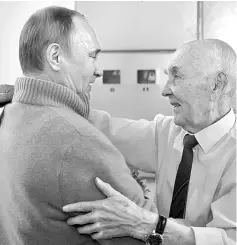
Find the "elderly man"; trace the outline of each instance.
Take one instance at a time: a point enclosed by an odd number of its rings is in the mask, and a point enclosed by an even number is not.
[[[20,36],[19,49],[20,62],[24,76],[17,78],[12,103],[4,107],[0,121],[0,160],[1,164],[0,179],[0,193],[1,197],[0,212],[0,245],[39,245],[114,244],[141,244],[141,241],[128,237],[123,238],[97,241],[87,235],[78,233],[76,227],[68,226],[67,221],[70,216],[61,210],[63,206],[71,202],[97,200],[106,197],[95,187],[94,178],[98,176],[107,182],[141,207],[156,210],[145,198],[141,187],[131,175],[122,155],[103,134],[88,122],[88,117],[90,110],[88,95],[91,89],[91,84],[103,73],[99,67],[97,57],[100,47],[94,31],[82,14],[75,11],[59,7],[49,7],[38,11],[30,17],[24,26]],[[11,95],[10,86],[0,87],[1,102],[6,102]]]
[[[165,245],[177,244],[216,245],[235,244],[236,220],[236,118],[230,105],[236,89],[236,55],[233,49],[227,44],[219,40],[211,40],[194,41],[184,44],[174,53],[165,73],[169,77],[161,95],[167,97],[173,108],[174,117],[157,115],[153,121],[140,120],[136,121],[111,117],[108,113],[93,111],[90,120],[97,128],[104,132],[107,136],[122,153],[127,161],[133,166],[147,172],[156,173],[156,195],[158,214],[145,211],[103,182],[98,180],[95,182],[108,198],[102,201],[90,202],[81,202],[64,207],[64,211],[69,212],[92,211],[88,214],[72,218],[68,220],[69,225],[79,224],[85,226],[78,229],[80,233],[92,234],[93,238],[104,238],[127,235],[143,240],[146,240],[147,244],[161,244],[163,238]]]

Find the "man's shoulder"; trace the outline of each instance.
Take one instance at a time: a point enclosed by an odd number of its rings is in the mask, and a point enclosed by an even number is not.
[[[21,129],[22,132],[32,132],[33,135],[40,135],[41,138],[53,139],[58,139],[58,144],[62,143],[66,145],[70,144],[74,141],[78,139],[82,135],[91,135],[95,134],[96,129],[84,118],[80,115],[68,109],[64,108],[60,108],[54,107],[33,105],[20,103],[13,103],[6,107],[6,111],[7,119],[11,120],[12,118],[16,118],[18,122],[17,124]]]
[[[74,137],[78,137],[83,136],[84,138],[87,137],[96,137],[102,133],[91,124],[87,119],[76,113],[72,111],[63,108],[59,108],[51,107],[49,108],[54,111],[63,121],[66,127],[72,132],[74,132]]]

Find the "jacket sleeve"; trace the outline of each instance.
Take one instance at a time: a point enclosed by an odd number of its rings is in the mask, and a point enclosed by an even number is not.
[[[119,150],[123,155],[127,163],[131,166],[146,172],[154,173],[156,168],[157,160],[156,129],[156,121],[149,121],[142,119],[137,121],[123,118],[119,118],[113,117],[106,112],[105,111],[91,110],[89,120],[94,126],[105,134],[109,139]]]
[[[66,153],[63,165],[61,171],[60,181],[62,197],[64,205],[80,201],[91,201],[105,198],[104,194],[99,191],[94,182],[96,175],[109,184],[118,191],[133,201],[141,207],[145,205],[145,201],[142,189],[135,179],[131,176],[130,171],[125,162],[121,154],[109,141],[102,133],[98,136],[95,135],[90,137],[86,136],[82,136],[72,144]],[[108,240],[105,244],[133,244],[135,245],[144,244],[144,242],[128,237],[124,237],[122,238],[116,238]],[[150,210],[154,209],[154,204],[150,206]]]

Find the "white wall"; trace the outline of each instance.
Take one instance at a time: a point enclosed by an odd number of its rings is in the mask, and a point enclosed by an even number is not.
[[[103,48],[107,50],[142,49],[175,49],[185,42],[196,39],[197,2],[193,1],[126,1],[122,2],[116,1],[76,1],[76,9],[84,14],[88,17],[90,23],[96,31]]]
[[[76,10],[84,14],[88,17],[89,22],[95,30],[103,50],[113,50],[109,53],[101,53],[100,58],[102,67],[106,70],[121,70],[121,85],[103,85],[100,78],[93,86],[91,99],[93,108],[102,109],[107,111],[114,116],[136,119],[145,118],[151,121],[157,113],[161,113],[165,115],[172,115],[172,109],[167,99],[161,96],[161,92],[167,79],[163,72],[171,52],[157,52],[157,50],[164,49],[176,49],[185,42],[196,39],[197,2],[193,1],[185,2],[159,1],[153,2],[137,1],[133,2],[129,1],[123,2],[108,2],[102,1],[94,2],[78,1],[76,4]],[[146,84],[142,85],[137,83],[137,69],[151,69],[156,71],[156,84],[152,85]],[[122,52],[125,50],[136,50],[136,52]],[[110,92],[111,87],[115,89],[115,92]],[[143,50],[154,50],[151,52],[146,52]],[[150,90],[142,91],[147,88]]]
[[[235,50],[236,53],[237,51],[237,37],[236,33],[237,17],[237,2],[235,1],[217,1],[209,2],[211,1],[206,1],[202,4],[204,4],[204,38],[217,38],[222,40],[226,42],[232,46]]]
[[[21,30],[24,24],[30,16],[33,13],[38,9],[52,5],[56,5],[63,6],[69,8],[74,9],[74,1],[14,1],[10,2],[6,1],[0,1],[0,84],[14,84],[15,80],[17,76],[21,75],[21,70],[18,55],[19,39]]]
[[[121,72],[121,84],[112,85],[110,84],[102,84],[102,79],[97,79],[93,86],[91,100],[93,108],[105,110],[114,116],[135,119],[145,118],[149,120],[152,120],[156,114],[161,113],[165,115],[172,115],[172,109],[168,101],[168,99],[161,96],[161,91],[165,84],[167,78],[164,72],[170,56],[170,53],[149,52],[137,52],[135,53],[101,53],[100,57],[100,61],[103,67],[109,70],[114,70],[119,69]],[[156,84],[137,84],[137,69],[151,69],[156,71]],[[112,87],[115,92],[109,92]],[[144,87],[146,91],[142,91]]]
[[[89,22],[95,30],[103,50],[108,50],[113,51],[108,53],[101,53],[100,58],[102,67],[106,70],[121,70],[121,85],[103,85],[100,78],[93,86],[91,99],[93,108],[106,110],[111,114],[115,116],[136,119],[145,118],[151,121],[157,113],[161,113],[167,115],[172,115],[172,109],[165,97],[161,96],[161,92],[167,79],[163,72],[171,52],[157,52],[157,50],[166,49],[176,49],[185,42],[196,39],[197,2],[193,1],[186,2],[160,1],[151,2],[141,1],[110,2],[100,1],[78,1],[76,4],[76,10],[87,16]],[[151,69],[156,71],[156,84],[152,85],[145,85],[137,84],[137,69]],[[123,52],[129,50],[136,50],[136,52]],[[110,92],[111,87],[115,89],[115,92]],[[151,52],[145,52],[145,50],[154,50]],[[142,91],[147,88],[150,90]]]
[[[235,51],[237,54],[237,36],[236,32],[237,22],[237,1],[215,1],[211,2],[207,0],[204,4],[204,38],[215,38],[220,39],[228,43]],[[236,99],[236,93],[232,101],[234,110],[236,111],[237,100]]]
[[[100,79],[94,86],[92,92],[92,104],[94,108],[103,109],[109,112],[113,115],[121,117],[128,117],[134,119],[143,118],[152,119],[156,113],[162,113],[166,115],[172,115],[171,108],[166,99],[163,98],[160,93],[166,81],[166,76],[163,75],[163,70],[166,66],[168,54],[153,52],[151,53],[139,52],[139,49],[153,49],[176,48],[181,44],[192,39],[197,39],[195,34],[197,29],[196,22],[196,2],[125,2],[121,3],[115,2],[90,2],[80,1],[76,3],[76,9],[87,15],[90,23],[94,27],[101,43],[102,50],[138,50],[134,53],[117,52],[101,53],[101,64],[104,69],[117,69],[121,70],[121,85],[103,85]],[[218,38],[229,43],[237,52],[237,36],[235,31],[237,22],[236,1],[222,2],[215,1],[211,2],[203,2],[204,14],[204,38]],[[149,85],[149,92],[142,92],[142,88],[147,86],[137,85],[136,70],[141,69],[155,69],[157,73],[158,85]],[[234,96],[233,101],[234,108],[236,104],[236,99]],[[115,88],[115,92],[110,92],[110,88]]]

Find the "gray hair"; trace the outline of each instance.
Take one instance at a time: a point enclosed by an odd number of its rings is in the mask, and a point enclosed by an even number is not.
[[[211,44],[211,48],[208,44],[208,48],[206,56],[206,75],[208,75],[208,73],[216,73],[223,72],[227,77],[228,83],[225,90],[225,93],[231,93],[228,95],[233,96],[236,89],[236,54],[233,48],[228,44],[223,41],[216,39],[207,39],[206,42]]]
[[[223,41],[216,39],[206,39],[202,40],[197,40],[189,42],[181,46],[181,49],[189,53],[192,57],[192,66],[194,70],[197,74],[206,78],[209,78],[209,76],[223,72],[227,77],[228,82],[225,89],[225,95],[232,96],[235,94],[236,86],[236,54],[233,48],[228,44]]]

